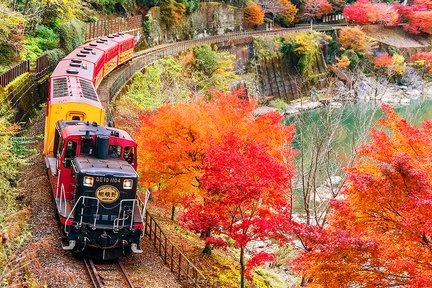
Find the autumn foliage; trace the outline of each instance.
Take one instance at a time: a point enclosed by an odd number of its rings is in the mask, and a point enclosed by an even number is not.
[[[340,30],[338,39],[341,46],[345,49],[351,49],[356,52],[364,52],[369,48],[369,44],[367,40],[366,35],[359,27],[344,27],[344,28]]]
[[[333,211],[329,219],[329,226],[323,229],[304,225],[296,226],[296,231],[308,249],[293,262],[296,270],[309,279],[310,287],[430,287],[432,283],[432,269],[430,265],[432,258],[432,211],[431,207],[432,197],[432,122],[426,120],[420,128],[413,127],[404,119],[400,119],[389,106],[382,105],[387,118],[380,120],[381,130],[372,129],[370,135],[371,139],[370,143],[359,148],[359,158],[354,167],[348,169],[349,175],[343,189],[343,199],[332,202]]]
[[[296,6],[292,4],[289,0],[280,0],[280,2],[283,8],[282,7],[282,11],[278,16],[282,21],[285,25],[287,25],[293,22],[294,22],[296,14],[297,14],[298,10]]]
[[[167,105],[159,109],[155,114],[142,117],[142,125],[138,132],[140,180],[143,187],[158,187],[157,198],[174,205],[181,205],[185,208],[181,219],[186,227],[193,231],[204,235],[207,246],[228,245],[227,237],[234,239],[234,246],[241,250],[242,277],[248,274],[245,263],[245,246],[252,240],[271,238],[282,241],[287,239],[281,235],[281,231],[285,232],[289,224],[290,207],[288,193],[289,181],[293,174],[292,159],[294,153],[290,145],[294,127],[278,124],[283,117],[276,113],[268,113],[256,118],[252,114],[256,104],[252,101],[240,100],[235,93],[229,96],[215,93],[212,101],[199,100],[195,103]],[[271,257],[269,253],[252,253],[251,264],[258,265]]]
[[[145,187],[158,187],[160,199],[175,205],[179,203],[184,195],[201,194],[201,184],[200,180],[203,174],[203,163],[208,147],[221,142],[226,135],[234,134],[241,139],[252,139],[265,144],[273,150],[269,152],[272,156],[282,158],[280,149],[286,141],[290,141],[292,129],[271,121],[266,117],[253,118],[252,112],[255,108],[255,103],[251,101],[239,100],[237,92],[229,96],[214,93],[215,101],[199,100],[191,104],[181,103],[163,106],[156,113],[142,116],[140,128],[136,133],[139,146],[139,163],[141,178],[141,184]]]
[[[415,63],[414,64],[420,67],[424,67],[425,69],[428,73],[432,73],[432,52],[421,52],[415,54],[411,57],[411,61]]]
[[[258,5],[254,3],[253,4],[249,4],[246,8],[244,14],[244,19],[245,23],[249,25],[256,26],[260,25],[264,23],[264,12],[262,8]]]
[[[389,76],[396,75],[402,75],[406,68],[405,58],[401,55],[397,54],[396,53],[391,56],[386,52],[385,52],[380,55],[374,58],[373,61],[376,68],[382,68],[386,69],[389,74]]]
[[[396,8],[388,4],[380,3],[372,3],[368,0],[360,0],[347,6],[343,9],[343,14],[345,18],[348,22],[352,22],[360,24],[381,23],[386,25],[391,26],[395,25],[399,23],[399,16],[398,12]]]
[[[331,12],[333,8],[331,4],[326,0],[305,0],[302,5],[303,17],[307,19],[319,18],[324,16]]]

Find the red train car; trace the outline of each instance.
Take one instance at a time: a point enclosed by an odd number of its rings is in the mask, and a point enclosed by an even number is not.
[[[128,60],[132,59],[134,50],[134,38],[133,36],[129,34],[120,33],[118,34],[109,35],[108,38],[113,41],[118,43],[118,54],[119,56],[118,65],[122,64],[128,61]]]
[[[103,62],[104,63],[103,76],[104,77],[117,67],[118,63],[119,54],[118,51],[118,43],[114,41],[109,40],[106,38],[101,38],[98,40],[94,41],[89,44],[88,45],[93,48],[101,51],[104,53]]]
[[[104,56],[104,52],[100,50],[94,48],[88,45],[83,45],[76,49],[66,56],[63,60],[72,60],[72,62],[79,63],[86,65],[92,64],[94,68],[93,69],[93,78],[92,82],[93,82],[96,88],[98,87],[101,82],[103,78]]]

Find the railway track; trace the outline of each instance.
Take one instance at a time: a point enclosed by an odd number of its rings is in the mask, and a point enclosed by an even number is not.
[[[91,259],[87,258],[83,258],[84,263],[88,273],[92,281],[93,286],[96,288],[120,287],[124,287],[135,288],[123,267],[120,261],[116,260],[117,261],[96,263]]]
[[[261,31],[249,31],[229,33],[224,35],[213,36],[177,42],[163,44],[147,49],[140,51],[134,53],[133,59],[127,67],[121,68],[121,73],[113,77],[114,79],[110,80],[108,92],[108,102],[114,99],[119,92],[129,80],[133,77],[134,73],[153,63],[159,59],[177,54],[188,49],[206,44],[229,43],[236,40],[264,36],[282,36],[290,33],[294,33],[302,31],[307,31],[312,29],[318,31],[338,30],[347,25],[345,24],[321,24],[317,25],[305,25],[288,28],[283,28]]]

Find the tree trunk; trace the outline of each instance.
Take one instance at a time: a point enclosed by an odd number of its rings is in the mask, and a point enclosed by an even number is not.
[[[211,244],[206,243],[206,245],[203,250],[202,253],[205,254],[210,255],[212,253],[212,249]],[[203,237],[201,238],[205,238],[210,237],[211,233],[212,232],[206,231],[208,232],[202,232]]]
[[[171,216],[171,220],[174,221],[175,219],[175,206],[172,206]]]
[[[241,288],[245,288],[245,277],[244,273],[245,269],[244,260],[244,247],[241,247],[240,250],[240,257],[241,273]]]

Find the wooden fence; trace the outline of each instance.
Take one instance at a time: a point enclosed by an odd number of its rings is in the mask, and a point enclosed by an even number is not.
[[[48,58],[46,54],[45,54],[37,59],[36,60],[36,67],[35,76],[37,80],[40,79],[46,75],[51,69],[50,64]]]
[[[125,18],[118,18],[111,20],[103,20],[95,22],[88,23],[85,34],[85,41],[89,41],[93,39],[115,33],[122,32],[127,32],[133,30],[138,29],[142,27],[143,19],[143,15],[136,15],[138,16],[133,16]]]
[[[144,234],[150,239],[163,261],[177,277],[177,278],[184,287],[201,287],[206,288],[208,284],[207,279],[179,249],[170,241],[152,216],[146,211]]]
[[[28,60],[23,62],[22,62],[11,69],[0,75],[0,86],[5,87],[9,84],[15,79],[19,76],[25,73],[30,71],[30,61]]]

